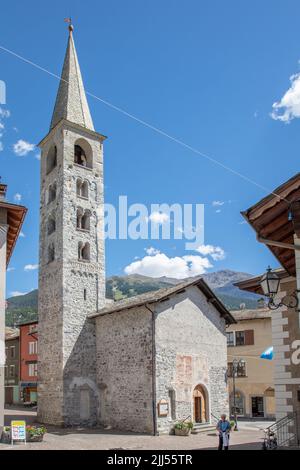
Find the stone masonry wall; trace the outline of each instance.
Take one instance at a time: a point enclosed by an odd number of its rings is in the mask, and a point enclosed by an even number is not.
[[[100,403],[99,424],[106,426],[110,426],[114,429],[145,433],[153,433],[152,377],[153,373],[152,356],[152,325],[151,314],[146,308],[142,307],[97,317],[96,321],[97,353],[97,383],[100,393]]]
[[[83,129],[75,128],[69,123],[61,123],[49,136],[43,145],[41,163],[40,273],[39,282],[39,370],[38,411],[39,419],[47,423],[70,425],[92,425],[96,424],[99,407],[99,396],[96,384],[96,345],[94,324],[86,320],[87,315],[104,306],[105,294],[103,216],[103,161],[102,146],[97,136]],[[74,164],[74,144],[81,138],[92,160],[92,169],[86,168]],[[90,232],[77,230],[76,223],[77,207],[90,210],[91,214]],[[46,160],[49,149],[54,143],[57,147],[57,166],[48,175],[46,171]],[[76,192],[76,184],[77,178],[87,181],[89,189],[89,199],[78,198]],[[78,245],[80,241],[90,243],[90,261],[78,261]],[[47,234],[47,221],[50,214],[55,215],[56,229],[51,235]],[[50,183],[57,183],[56,199],[48,204],[48,190]],[[48,263],[48,247],[51,242],[55,247],[55,261]]]
[[[226,379],[227,357],[227,350],[225,330],[225,322],[212,304],[208,303],[205,297],[197,287],[191,287],[183,293],[178,294],[167,301],[155,305],[156,320],[155,325],[156,375],[156,406],[161,399],[169,402],[169,414],[165,417],[157,416],[157,433],[166,433],[170,432],[176,421],[190,416],[194,421],[193,391],[197,385],[201,385],[206,392],[207,399],[207,419],[211,422],[211,413],[218,416],[223,412],[228,413],[228,396]],[[172,406],[170,396],[171,391],[175,394],[175,409],[172,416]]]

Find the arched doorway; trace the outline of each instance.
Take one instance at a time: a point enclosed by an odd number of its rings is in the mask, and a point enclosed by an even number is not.
[[[208,397],[207,393],[205,389],[202,385],[197,385],[194,390],[193,393],[194,418],[194,422],[199,423],[205,423],[209,421],[208,412]]]

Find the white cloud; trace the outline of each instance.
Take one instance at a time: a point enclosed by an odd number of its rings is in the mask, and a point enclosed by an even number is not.
[[[148,218],[151,222],[158,224],[162,224],[168,221],[169,219],[169,215],[163,212],[154,211],[156,212],[152,212]]]
[[[290,76],[290,87],[283,96],[280,101],[275,102],[272,106],[273,110],[271,113],[271,117],[275,120],[279,120],[283,122],[289,123],[292,119],[300,117],[300,73]]]
[[[9,267],[8,269],[7,267],[7,272],[11,272],[15,270],[15,268],[13,267]]]
[[[14,200],[17,202],[20,202],[22,199],[22,195],[20,193],[16,193],[14,196]]]
[[[23,231],[21,231],[19,235],[19,237],[25,238],[25,235]]]
[[[223,206],[225,202],[223,201],[216,200],[212,202],[212,205],[215,206]]]
[[[21,296],[26,294],[26,292],[15,291],[11,291],[13,292],[10,292],[10,297],[12,297]]]
[[[37,160],[41,160],[41,153],[37,153],[36,155],[35,153],[35,157]]]
[[[221,209],[218,209],[214,212],[218,213],[221,213]]]
[[[4,149],[3,143],[0,141],[0,151],[3,151]]]
[[[201,245],[195,250],[199,253],[204,256],[211,256],[213,260],[217,261],[222,260],[225,258],[225,252],[222,248],[218,246],[208,245]]]
[[[24,156],[35,149],[35,144],[32,144],[24,140],[20,139],[13,146],[14,153],[19,156]]]
[[[157,254],[161,252],[159,250],[154,248],[155,247],[148,247],[150,248],[145,248],[145,252],[150,256],[156,255]]]
[[[158,277],[165,276],[173,278],[182,279],[188,277],[199,275],[205,273],[208,268],[212,267],[212,265],[208,259],[197,255],[190,255],[179,257],[169,257],[163,253],[158,253],[152,256],[146,256],[140,260],[133,262],[124,269],[126,274],[139,274],[152,277]]]
[[[30,271],[38,269],[38,266],[40,265],[36,264],[29,264],[24,266],[24,271]]]

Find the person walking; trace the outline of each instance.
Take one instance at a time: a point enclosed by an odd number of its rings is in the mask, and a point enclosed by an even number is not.
[[[229,440],[231,428],[230,422],[226,419],[226,414],[222,414],[220,420],[219,420],[216,428],[219,433],[219,443],[218,450],[228,450],[229,446]]]

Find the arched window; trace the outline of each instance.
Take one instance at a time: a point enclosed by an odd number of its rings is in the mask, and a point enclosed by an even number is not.
[[[76,182],[76,195],[79,197],[81,197],[81,195],[82,181],[79,177]]]
[[[88,242],[84,243],[83,242],[79,242],[78,247],[78,256],[79,260],[89,261],[90,259],[90,245]]]
[[[83,210],[82,208],[78,208],[77,211],[77,229],[82,230],[89,231],[90,229],[90,220],[91,212],[88,210]]]
[[[75,145],[74,149],[75,163],[84,167],[88,166],[87,165],[87,158],[85,153],[81,146],[77,145]]]
[[[54,183],[50,185],[48,191],[48,204],[49,204],[56,199],[56,195],[57,187],[56,183]]]
[[[88,183],[87,181],[83,181],[81,189],[81,197],[88,199]]]
[[[48,235],[53,234],[51,233],[55,232],[56,228],[56,221],[54,216],[52,215],[50,216],[49,217],[47,227]]]
[[[81,222],[81,228],[84,230],[89,231],[90,229],[90,218],[91,214],[89,210],[85,210],[85,211],[82,217]]]
[[[48,248],[48,262],[50,263],[54,261],[55,259],[55,248],[54,243],[51,243]]]
[[[85,243],[83,247],[82,254],[82,259],[85,260],[89,261],[90,259],[90,245],[89,243]]]
[[[86,140],[82,139],[78,139],[75,143],[74,148],[74,160],[75,164],[88,168],[92,168],[92,149],[88,142]]]
[[[56,166],[57,164],[57,149],[56,145],[52,145],[49,150],[47,155],[46,164],[46,171],[48,175]]]
[[[76,182],[76,191],[77,197],[82,197],[80,198],[88,199],[88,183],[85,179],[83,182],[81,178],[78,178]]]
[[[82,221],[83,213],[84,213],[82,208],[77,208],[76,221],[76,225],[77,229],[81,229],[82,227]]]

